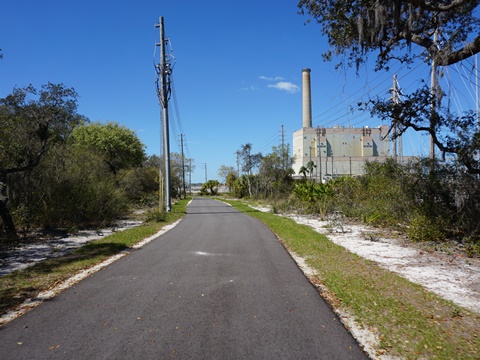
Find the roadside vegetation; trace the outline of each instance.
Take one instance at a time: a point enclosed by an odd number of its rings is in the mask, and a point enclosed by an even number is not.
[[[354,317],[360,326],[379,335],[380,344],[377,351],[378,355],[387,354],[406,359],[428,358],[443,359],[476,359],[480,350],[480,316],[462,308],[383,268],[368,260],[364,259],[333,243],[326,237],[307,226],[296,224],[293,220],[270,213],[266,213],[254,210],[241,201],[225,200],[236,208],[260,220],[274,232],[287,248],[305,259],[309,266],[319,274],[309,279],[315,284],[325,286],[320,289],[321,294],[334,308],[346,310]]]
[[[101,239],[92,241],[66,255],[46,260],[36,264],[23,270],[16,271],[0,278],[0,314],[15,308],[28,299],[33,299],[42,291],[50,289],[59,283],[69,278],[78,272],[91,267],[123,251],[128,251],[131,246],[140,241],[155,234],[163,227],[181,218],[185,213],[188,199],[176,201],[172,208],[171,212],[165,213],[160,222],[152,220],[134,228],[116,232]],[[158,219],[158,210],[152,210],[143,216],[153,219]]]
[[[291,165],[293,160],[288,154],[288,150],[273,147],[271,154],[264,156],[258,154],[251,160],[250,151],[241,154],[243,174],[238,177],[234,171],[225,176],[226,184],[231,190],[229,197],[259,201],[269,204],[276,213],[294,213],[315,215],[321,218],[337,213],[352,221],[359,222],[392,230],[406,237],[412,242],[416,242],[439,248],[446,244],[445,248],[452,247],[470,257],[480,257],[480,183],[478,175],[466,172],[463,165],[455,161],[444,162],[436,160],[435,170],[431,172],[431,160],[422,158],[408,164],[400,164],[392,158],[384,162],[366,162],[364,166],[364,174],[359,176],[343,176],[325,183],[318,183],[310,174],[315,171],[314,164],[303,168],[304,176],[300,179],[293,179]]]
[[[137,209],[158,207],[159,191],[159,170],[164,161],[157,156],[146,156],[144,146],[133,131],[115,122],[101,123],[91,122],[77,112],[78,95],[73,88],[67,88],[63,85],[49,83],[38,89],[31,86],[13,89],[12,93],[0,100],[0,248],[14,247],[25,242],[38,241],[52,233],[73,233],[82,228],[107,226]],[[171,193],[174,198],[180,198],[182,160],[179,154],[171,154],[171,166],[172,170]]]

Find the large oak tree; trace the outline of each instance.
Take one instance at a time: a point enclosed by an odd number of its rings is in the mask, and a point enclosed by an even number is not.
[[[133,131],[115,122],[109,122],[105,124],[97,122],[88,124],[75,128],[72,134],[75,146],[85,147],[93,151],[102,157],[115,176],[119,170],[134,167],[140,167],[146,158],[144,150],[144,145]]]

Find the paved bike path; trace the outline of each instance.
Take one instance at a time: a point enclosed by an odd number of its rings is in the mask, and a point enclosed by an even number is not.
[[[312,285],[308,281],[270,230],[257,220],[237,211],[224,203],[208,199],[196,199],[188,206],[186,216],[176,227],[150,243],[91,276],[12,322],[0,327],[0,359],[271,359],[367,359],[365,355]]]

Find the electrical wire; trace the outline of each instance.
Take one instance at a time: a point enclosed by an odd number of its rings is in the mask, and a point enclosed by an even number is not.
[[[324,120],[315,122],[313,126],[318,126],[321,122],[323,127],[327,127],[336,124],[340,126],[346,126],[350,121],[350,127],[354,121],[359,116],[352,117],[353,113],[352,109],[354,105],[347,106],[344,105],[349,99],[351,104],[357,104],[364,101],[369,98],[370,94],[373,90],[378,89],[382,86],[384,87],[380,89],[380,92],[388,93],[391,89],[391,73],[395,73],[395,71],[390,69],[389,73],[383,73],[376,76],[372,82],[367,82],[365,86],[359,89],[352,94],[345,98],[343,102],[337,104],[331,107],[326,111],[314,117],[314,119],[325,116],[333,109],[343,105],[343,107],[332,114],[329,115],[330,119],[329,121]],[[420,63],[407,73],[399,77],[399,79],[411,75],[412,72],[417,70],[421,67],[423,63]],[[341,115],[331,119],[331,117],[340,113]],[[384,77],[379,83],[375,84],[376,81]],[[347,109],[347,114],[341,114],[341,113]],[[352,98],[360,93],[360,95],[353,99]],[[365,88],[369,89],[365,93]],[[359,124],[358,120],[355,124]]]

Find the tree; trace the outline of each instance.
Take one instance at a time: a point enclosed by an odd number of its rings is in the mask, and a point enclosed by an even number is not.
[[[203,184],[201,190],[201,194],[208,194],[213,196],[217,194],[217,192],[219,184],[218,180],[208,180],[207,182]]]
[[[306,165],[306,167],[308,171],[310,180],[312,180],[313,172],[313,170],[317,167],[315,163],[313,161],[309,161]]]
[[[95,151],[103,157],[105,162],[115,176],[119,170],[128,168],[141,166],[146,157],[144,151],[144,146],[133,131],[114,122],[109,122],[105,124],[95,123],[81,126],[75,129],[72,134],[74,141],[77,146],[87,147]]]
[[[246,174],[252,174],[252,172],[259,164],[262,158],[262,153],[253,154],[251,153],[252,149],[252,144],[246,143],[245,145],[241,145],[241,147],[238,152],[241,163],[242,172]]]
[[[427,61],[434,59],[437,65],[444,66],[454,64],[480,52],[480,23],[477,10],[480,0],[447,0],[443,1],[413,0],[300,0],[298,5],[303,15],[307,11],[322,27],[322,33],[327,36],[331,49],[324,54],[325,59],[331,59],[332,54],[345,56],[348,66],[357,66],[364,62],[369,53],[378,51],[377,58],[377,68],[383,68],[392,58],[409,63],[415,55],[411,51],[411,44],[418,45],[423,51]],[[441,48],[438,47],[433,38],[435,31],[443,39]]]
[[[390,100],[374,99],[367,104],[372,114],[376,115],[385,121],[392,120],[392,127],[396,125],[397,129],[397,136],[405,132],[407,128],[412,128],[416,131],[428,132],[432,137],[433,141],[443,154],[450,153],[455,154],[458,162],[462,164],[470,174],[480,174],[480,162],[477,154],[480,149],[480,132],[478,128],[475,112],[470,111],[460,115],[454,114],[445,107],[437,108],[432,119],[431,105],[433,96],[430,90],[424,87],[411,94],[405,95],[403,99],[395,103]]]
[[[170,166],[171,170],[170,175],[171,176],[170,183],[170,193],[173,198],[177,197],[181,195],[183,191],[182,172],[182,155],[178,153],[170,153]],[[144,167],[149,167],[158,169],[163,168],[164,158],[156,155],[151,155],[144,163]],[[194,167],[193,163],[193,159],[189,158],[184,158],[186,172],[191,172]]]
[[[36,168],[19,184],[18,177],[12,178],[12,209],[15,209],[17,224],[24,226],[23,230],[27,230],[32,226],[41,226],[46,229],[78,227],[94,225],[103,225],[125,214],[128,207],[128,197],[131,193],[124,181],[127,170],[122,170],[116,178],[100,155],[88,148],[76,147],[68,143],[62,146],[58,145],[49,150],[42,160],[40,165]],[[139,182],[141,177],[137,176],[134,181]]]
[[[280,196],[290,192],[291,191],[293,179],[292,178],[293,171],[292,166],[293,160],[289,155],[289,147],[287,143],[287,146],[281,147],[273,146],[271,153],[263,157],[260,164],[258,176],[259,176],[260,191],[266,196]]]
[[[76,112],[78,95],[73,88],[67,88],[62,84],[47,83],[38,90],[31,86],[20,88],[14,88],[13,92],[5,98],[0,99],[0,215],[3,222],[7,237],[12,240],[17,239],[17,232],[8,205],[8,179],[11,174],[31,171],[39,165],[42,158],[53,144],[65,142],[68,138],[73,128],[86,119]]]
[[[467,59],[480,52],[480,25],[479,10],[480,0],[446,0],[442,1],[414,0],[300,0],[298,5],[304,15],[306,11],[322,26],[322,33],[326,35],[331,49],[324,54],[325,60],[330,60],[333,54],[342,56],[344,61],[337,65],[354,66],[358,67],[365,62],[368,54],[377,52],[376,70],[388,69],[389,61],[395,59],[408,64],[417,59],[440,66],[448,66]],[[458,115],[451,114],[447,106],[438,112],[437,107],[443,100],[437,89],[433,94],[424,87],[407,96],[407,100],[397,106],[390,101],[376,100],[370,102],[371,112],[385,119],[391,115],[395,116],[389,131],[393,138],[398,137],[410,128],[419,131],[428,132],[443,153],[454,153],[469,173],[480,174],[480,165],[473,155],[479,151],[479,130],[472,120],[472,114]],[[442,139],[440,135],[444,130],[452,131],[456,136],[447,136]],[[413,109],[420,110],[417,116]],[[395,128],[401,130],[391,131]]]
[[[184,172],[182,170],[182,166],[185,166],[185,169],[188,170],[187,164],[191,163],[191,159],[185,158],[183,154],[177,153],[170,153],[170,166],[171,170],[170,174],[171,176],[170,183],[171,197],[181,197],[182,195],[186,197],[186,193],[184,193],[183,180],[183,176]],[[187,176],[186,171],[185,172],[185,176]],[[187,179],[184,180],[187,182]]]
[[[218,176],[222,179],[225,184],[227,183],[227,180],[230,173],[234,173],[235,175],[235,168],[232,166],[221,165],[219,169],[218,170]]]
[[[236,172],[234,171],[229,173],[228,174],[225,183],[226,186],[228,187],[230,192],[232,191],[232,187],[233,187],[237,179]]]
[[[249,142],[244,145],[241,145],[240,149],[237,153],[241,162],[241,167],[243,172],[248,175],[251,175],[253,170],[258,166],[262,158],[261,153],[251,154],[252,146]],[[252,190],[251,177],[247,175],[247,179],[249,195],[252,196]]]
[[[307,177],[307,175],[309,172],[308,168],[304,167],[306,166],[301,166],[299,170],[299,174],[302,174],[304,177],[305,180]]]

